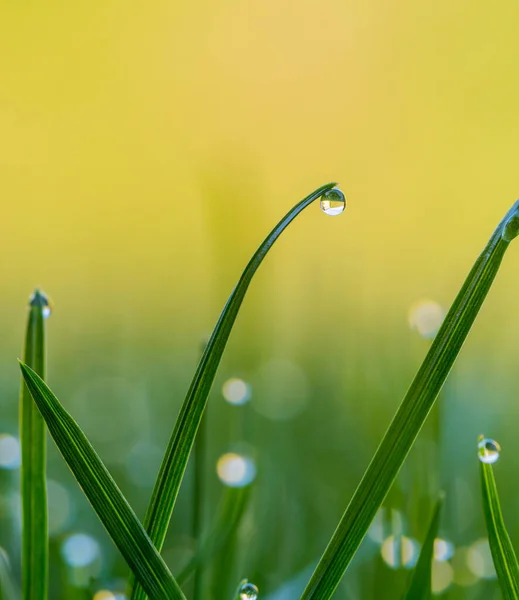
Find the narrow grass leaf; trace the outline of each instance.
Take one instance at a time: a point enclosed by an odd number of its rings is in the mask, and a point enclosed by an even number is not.
[[[22,528],[22,588],[23,600],[43,600],[47,599],[48,575],[48,528],[46,474],[46,431],[44,422],[22,378],[20,396],[21,484]],[[45,317],[50,309],[47,297],[36,289],[30,300],[26,331],[24,353],[24,361],[30,366],[43,378],[45,377]]]
[[[481,254],[476,261],[445,319],[433,343],[352,498],[339,524],[301,597],[304,600],[326,600],[332,596],[398,473],[433,405],[467,336],[497,273],[503,257],[510,243],[519,233],[519,202],[516,202],[498,226]]]
[[[204,512],[205,468],[207,419],[207,415],[204,415],[201,421],[192,456],[194,460],[193,503],[193,516],[192,527],[193,539],[195,540],[197,551],[201,550],[200,544],[204,525]],[[202,598],[201,593],[203,582],[202,572],[198,567],[201,563],[197,563],[195,566],[193,589],[193,600],[199,600]],[[183,582],[177,578],[181,586]]]
[[[226,543],[229,539],[237,530],[247,507],[250,496],[251,486],[247,486],[242,488],[227,488],[214,526],[212,531],[193,557],[176,578],[180,585],[187,581],[194,571],[207,564],[211,559]]]
[[[192,533],[196,546],[196,554],[199,554],[202,549],[201,544],[203,531],[204,531],[205,504],[204,500],[206,496],[205,492],[206,486],[205,477],[207,434],[208,425],[207,422],[207,415],[205,412],[200,423],[194,446],[194,450],[191,456],[193,463],[194,476],[193,479],[193,510]],[[201,568],[201,563],[196,563],[194,572],[193,583],[193,600],[202,600],[202,590],[204,583],[204,575]],[[182,585],[182,580],[176,578],[180,585]],[[205,350],[205,342],[202,351]]]
[[[156,547],[161,550],[198,428],[203,414],[214,378],[233,326],[245,295],[255,273],[270,249],[286,228],[303,210],[335,185],[331,183],[319,188],[302,200],[287,213],[264,240],[249,262],[225,305],[200,361],[180,411],[161,466],[144,521],[144,525]],[[138,585],[134,585],[131,600],[143,600],[145,595]]]
[[[438,501],[435,508],[424,543],[422,547],[418,561],[412,575],[409,587],[402,600],[430,600],[432,596],[432,563],[434,556],[434,545],[438,532],[443,501],[443,495]]]
[[[492,466],[482,462],[480,467],[483,507],[491,552],[504,600],[519,600],[519,565],[510,538],[506,529],[501,510],[499,498]]]
[[[62,406],[56,397],[41,378],[29,367],[21,363],[22,373],[28,388],[38,407],[59,450],[95,511],[132,571],[152,600],[186,600],[179,586],[150,540],[143,527],[90,443],[78,425]]]

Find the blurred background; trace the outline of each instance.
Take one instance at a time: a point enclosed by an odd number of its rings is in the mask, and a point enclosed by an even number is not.
[[[344,214],[331,218],[312,205],[283,235],[253,281],[215,381],[207,415],[206,526],[210,528],[225,490],[225,467],[217,475],[217,460],[230,452],[246,459],[252,499],[234,540],[233,563],[213,566],[233,586],[244,576],[258,585],[262,599],[297,599],[419,365],[443,316],[493,229],[517,196],[519,8],[516,2],[362,2],[327,0],[195,3],[119,1],[22,3],[0,0],[0,279],[3,283],[0,336],[0,542],[18,578],[20,542],[17,422],[20,355],[29,293],[38,285],[55,301],[48,323],[49,384],[89,437],[140,517],[144,514],[158,466],[205,340],[248,259],[273,225],[295,203],[324,182],[339,181],[348,201]],[[519,440],[516,436],[518,249],[513,246],[429,422],[336,595],[343,599],[400,598],[440,488],[447,492],[434,576],[435,593],[450,600],[500,597],[486,546],[475,445],[480,432],[499,440],[504,450],[495,471],[513,541],[519,544],[516,475]],[[121,599],[127,570],[51,442],[48,461],[51,535],[51,599]],[[192,470],[188,471],[163,555],[176,574],[191,557]],[[207,598],[229,598],[230,590],[211,587]]]

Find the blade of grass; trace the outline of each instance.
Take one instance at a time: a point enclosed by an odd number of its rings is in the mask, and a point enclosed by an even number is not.
[[[432,563],[434,555],[434,543],[438,533],[441,511],[443,503],[443,494],[438,501],[435,508],[424,543],[422,547],[418,561],[412,575],[411,581],[408,590],[403,596],[403,600],[430,600],[432,596]]]
[[[292,221],[307,207],[326,192],[334,187],[334,182],[320,187],[293,207],[274,228],[259,247],[246,267],[225,305],[200,361],[180,411],[159,472],[144,521],[144,525],[151,539],[160,552],[162,547],[189,457],[215,375],[236,318],[250,283],[259,266],[275,242]],[[134,585],[131,600],[143,600],[145,595],[138,585]]]
[[[20,363],[22,373],[28,388],[59,450],[107,531],[150,598],[154,600],[185,600],[185,597],[176,581],[150,540],[143,527],[90,443],[78,425],[62,406],[56,397],[41,378],[26,365]]]
[[[22,378],[20,396],[21,483],[22,525],[22,592],[24,600],[43,600],[47,599],[48,575],[48,529],[46,475],[46,435],[45,424]],[[43,378],[45,377],[45,320],[44,311],[49,311],[49,303],[47,297],[37,289],[30,299],[25,341],[24,360],[30,366]]]
[[[201,544],[204,527],[204,515],[205,468],[206,454],[207,432],[207,415],[205,412],[200,422],[198,432],[195,440],[194,449],[192,456],[192,460],[194,464],[193,493],[193,512],[192,529],[197,555],[202,550]],[[204,578],[200,563],[196,563],[193,580],[193,600],[200,600],[202,597],[202,592],[204,584]],[[201,348],[201,355],[204,352],[207,340],[205,340]],[[183,582],[177,578],[181,586]]]
[[[243,488],[227,488],[212,532],[202,544],[193,557],[176,578],[179,584],[181,585],[188,580],[195,570],[200,571],[202,566],[208,563],[211,559],[226,543],[232,534],[236,531],[239,526],[248,504],[250,497],[250,485]]]
[[[198,553],[203,530],[204,510],[204,483],[205,475],[204,471],[206,450],[207,424],[207,415],[203,415],[200,423],[192,457],[194,461],[193,511],[193,515],[192,530]],[[200,563],[196,563],[193,581],[193,600],[199,600],[202,596],[203,577],[201,569],[199,567]],[[179,580],[181,586],[183,582]]]
[[[504,600],[519,600],[519,565],[509,536],[503,518],[496,484],[492,466],[481,462],[480,466],[481,484],[483,507],[491,552],[499,583]]]
[[[390,488],[413,444],[462,346],[497,273],[503,257],[510,243],[519,232],[519,202],[516,202],[498,226],[481,254],[476,261],[446,317],[433,343],[364,475],[305,590],[301,596],[302,600],[326,600],[332,596]]]

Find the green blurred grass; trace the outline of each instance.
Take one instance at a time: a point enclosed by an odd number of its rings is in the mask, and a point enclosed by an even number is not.
[[[267,332],[245,347],[232,337],[210,400],[208,415],[208,516],[214,515],[223,490],[214,470],[220,454],[233,450],[250,452],[259,467],[252,507],[241,535],[238,572],[255,582],[265,596],[307,569],[297,589],[301,590],[360,478],[414,372],[430,344],[407,326],[407,314],[385,319],[384,326],[360,337],[361,325],[345,311],[344,318],[350,328],[350,337],[338,339],[310,322],[304,323],[305,335],[313,342],[284,352],[262,350],[274,337]],[[172,345],[153,341],[117,345],[113,343],[92,344],[80,338],[74,346],[74,356],[59,351],[54,340],[50,345],[50,380],[55,391],[71,399],[68,408],[84,428],[139,516],[143,516],[161,454],[198,358],[200,339],[188,344],[173,340]],[[465,547],[486,536],[479,497],[478,474],[473,440],[480,430],[488,431],[506,447],[509,460],[498,465],[504,478],[514,479],[514,437],[507,424],[511,408],[504,410],[514,380],[485,371],[486,355],[472,340],[484,337],[477,324],[441,397],[439,481],[447,494],[440,533],[458,547]],[[49,450],[49,478],[65,487],[74,511],[70,520],[53,534],[51,548],[51,598],[91,598],[95,589],[107,587],[127,571],[52,445]],[[434,497],[427,484],[433,432],[424,429],[385,505],[402,512],[405,518],[404,534],[420,540],[424,537]],[[337,592],[351,598],[400,597],[409,576],[405,569],[390,569],[380,557],[380,548],[368,538]],[[309,389],[307,407],[292,419],[276,421],[260,415],[264,365],[274,360],[296,364]],[[81,589],[71,586],[78,574],[65,564],[59,550],[68,534],[80,531],[94,535],[104,550],[95,586]],[[193,546],[190,536],[190,474],[189,468],[163,554],[174,572],[189,560]],[[0,538],[10,557],[18,554],[17,524],[7,505],[18,487],[17,472],[0,469],[1,499]],[[16,382],[10,381],[13,370],[6,360],[2,364],[2,431],[16,434]],[[223,383],[230,376],[242,377],[252,385],[252,402],[242,407],[229,406],[220,394]],[[496,582],[480,580],[467,588],[453,585],[445,598],[476,598],[498,587]],[[512,516],[515,497],[513,486],[507,486],[501,491],[503,508]],[[61,318],[58,305],[49,322],[50,336]],[[247,329],[254,325],[247,316],[239,325]],[[98,382],[93,388],[84,384],[95,374]],[[513,540],[519,523],[508,523]],[[279,374],[279,388],[287,384]],[[391,534],[390,524],[386,524],[386,536]]]

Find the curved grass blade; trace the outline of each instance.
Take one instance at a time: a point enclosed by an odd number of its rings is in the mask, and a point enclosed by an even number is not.
[[[422,547],[418,561],[412,575],[411,582],[406,594],[403,596],[403,600],[430,600],[432,596],[432,563],[434,555],[434,542],[437,536],[440,522],[440,518],[443,501],[443,495],[438,501],[435,508],[424,543]]]
[[[204,549],[200,545],[203,530],[204,518],[204,493],[205,487],[204,483],[205,475],[204,469],[205,463],[207,435],[207,416],[205,413],[201,420],[195,442],[192,458],[194,462],[193,508],[193,519],[192,524],[193,538],[196,544],[197,554]],[[193,600],[199,600],[202,598],[203,578],[201,567],[199,568],[201,563],[197,563],[194,568],[193,596]],[[182,580],[178,579],[180,585],[182,585]]]
[[[250,497],[250,485],[243,488],[230,488],[226,489],[225,495],[213,530],[208,537],[202,544],[197,552],[176,578],[180,585],[187,581],[194,571],[199,569],[209,561],[226,543],[232,534],[236,531],[239,526],[248,504]]]
[[[259,247],[247,265],[225,305],[200,361],[180,411],[161,466],[144,521],[144,525],[157,549],[161,550],[197,431],[201,420],[215,375],[237,315],[250,283],[259,266],[275,242],[292,221],[308,206],[337,184],[330,183],[320,187],[293,207],[274,228]],[[135,584],[130,600],[143,600],[145,596],[139,586]]]
[[[20,396],[21,481],[22,527],[22,596],[24,600],[43,600],[47,599],[48,575],[48,528],[46,474],[46,433],[45,424],[22,378]],[[40,290],[36,290],[30,299],[25,341],[24,360],[30,366],[43,378],[45,377],[45,314],[50,310],[48,298]]]
[[[22,373],[28,388],[46,423],[50,433],[73,474],[107,531],[146,592],[154,600],[186,600],[179,586],[150,540],[143,527],[90,443],[78,425],[61,405],[56,397],[41,378],[26,365],[20,363]]]
[[[198,433],[195,440],[193,452],[191,456],[194,474],[193,481],[193,508],[192,531],[196,546],[196,556],[202,550],[201,543],[204,529],[205,507],[204,499],[205,497],[205,476],[207,433],[208,428],[207,421],[208,413],[204,413],[199,425]],[[192,595],[194,600],[201,600],[204,583],[204,576],[200,562],[194,566],[193,589]],[[201,350],[201,355],[204,352],[207,340],[204,340]],[[177,576],[177,580],[181,586],[183,582]]]
[[[501,510],[498,493],[492,466],[481,462],[480,469],[483,506],[491,552],[499,583],[504,600],[519,600],[519,566],[510,538],[506,529]]]
[[[498,226],[481,254],[476,261],[446,317],[432,345],[368,467],[301,598],[305,600],[326,600],[332,596],[397,475],[441,389],[493,282],[509,244],[519,232],[519,200],[513,206]]]

